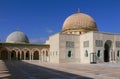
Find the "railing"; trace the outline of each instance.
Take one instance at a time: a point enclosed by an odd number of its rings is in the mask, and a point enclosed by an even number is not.
[[[96,55],[96,62],[99,63],[104,63],[101,58]]]

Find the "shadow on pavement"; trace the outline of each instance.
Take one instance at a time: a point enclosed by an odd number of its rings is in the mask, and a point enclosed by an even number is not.
[[[1,77],[0,78],[1,79],[94,79],[92,78],[86,77],[70,73],[66,72],[53,69],[47,68],[43,66],[40,66],[36,65],[21,61],[3,61],[9,72],[9,74],[10,74],[12,75]],[[2,74],[1,72],[0,75]]]

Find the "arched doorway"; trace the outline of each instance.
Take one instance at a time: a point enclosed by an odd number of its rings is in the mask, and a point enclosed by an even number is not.
[[[8,51],[6,50],[2,50],[0,53],[1,56],[0,57],[1,60],[8,60]]]
[[[109,61],[110,57],[109,58],[110,54],[109,56],[110,52],[109,54],[110,50],[110,49],[112,45],[112,41],[111,40],[107,40],[104,45],[104,62],[109,62],[110,60]]]
[[[13,50],[11,53],[11,60],[16,60],[16,52]]]
[[[35,51],[33,55],[33,59],[35,60],[39,60],[39,52],[37,51]]]
[[[20,56],[20,52],[18,52],[18,60],[21,60]]]
[[[26,60],[29,60],[30,59],[30,55],[28,50],[26,53]]]

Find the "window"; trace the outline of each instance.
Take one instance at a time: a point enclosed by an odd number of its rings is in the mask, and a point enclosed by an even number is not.
[[[71,57],[72,56],[72,52],[70,51],[68,51],[68,57]]]
[[[101,40],[96,40],[95,42],[95,46],[98,47],[102,47],[103,45],[103,41]]]
[[[88,57],[88,51],[86,49],[85,53],[85,57]]]
[[[100,57],[100,50],[98,50],[97,56]]]
[[[120,56],[119,49],[117,52],[117,56],[119,57]]]
[[[116,47],[120,48],[120,41],[116,41]]]
[[[74,42],[72,41],[66,41],[66,47],[69,48],[74,48]]]

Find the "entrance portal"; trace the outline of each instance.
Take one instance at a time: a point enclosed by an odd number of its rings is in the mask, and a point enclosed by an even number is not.
[[[110,49],[112,44],[112,41],[111,40],[107,40],[104,45],[104,62],[109,62],[110,57],[109,56]]]

